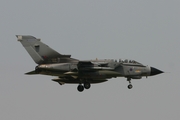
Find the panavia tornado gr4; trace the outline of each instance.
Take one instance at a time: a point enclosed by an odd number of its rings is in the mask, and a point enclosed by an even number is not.
[[[45,75],[57,76],[57,78],[53,79],[52,80],[62,85],[66,83],[67,84],[78,84],[77,89],[80,93],[81,92],[85,89],[89,89],[93,83],[100,83],[108,81],[108,79],[112,78],[121,77],[125,77],[129,83],[128,88],[130,89],[133,87],[131,83],[132,78],[133,79],[141,79],[142,77],[146,77],[156,75],[164,72],[153,67],[146,66],[134,60],[130,60],[124,59],[126,60],[119,59],[118,61],[110,59],[106,59],[100,60],[97,59],[93,60],[84,60],[82,61],[77,59],[71,58],[71,55],[64,55],[57,52],[45,44],[40,41],[41,40],[31,36],[17,35],[17,38],[35,62],[36,63],[38,64],[33,71],[26,73],[28,75],[40,74]]]

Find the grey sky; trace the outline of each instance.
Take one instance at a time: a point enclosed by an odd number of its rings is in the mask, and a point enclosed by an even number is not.
[[[180,82],[179,78],[180,58],[180,17],[179,13],[180,9],[180,1],[178,0],[123,0],[93,0],[89,1],[85,0],[38,0],[34,1],[30,0],[14,0],[16,1],[0,0],[0,42],[1,40],[0,49],[1,58],[0,67],[1,72],[0,79],[0,119],[5,120],[33,120],[47,120],[51,119],[56,120],[68,120],[72,119],[76,120],[87,119],[85,120],[102,119],[131,119],[136,120],[140,119],[151,120],[179,120],[180,116],[180,95],[179,90]],[[121,78],[111,79],[105,83],[93,85],[91,89],[80,93],[76,90],[77,85],[67,85],[61,86],[50,79],[55,77],[43,76],[27,76],[23,73],[33,70],[36,65],[22,46],[17,40],[15,34],[25,35],[32,35],[43,40],[42,41],[59,52],[65,54],[71,54],[73,58],[84,60],[97,58],[102,59],[114,58],[115,59],[123,58],[134,59],[146,65],[152,66],[170,73],[160,74],[162,75],[132,81],[133,89],[128,91],[127,87],[128,83],[125,78]]]

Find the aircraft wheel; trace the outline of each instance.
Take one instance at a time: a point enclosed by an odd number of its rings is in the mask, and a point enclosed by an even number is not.
[[[84,84],[84,88],[87,89],[88,89],[92,86],[91,85],[89,82],[85,82]]]
[[[133,86],[130,84],[128,85],[128,89],[132,89]]]
[[[80,84],[79,84],[77,88],[78,91],[81,92],[84,90],[84,86]]]

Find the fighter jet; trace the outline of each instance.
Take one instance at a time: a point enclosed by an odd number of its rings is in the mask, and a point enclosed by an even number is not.
[[[143,77],[145,77],[157,75],[162,73],[164,72],[160,70],[153,67],[147,66],[144,65],[134,60],[122,59],[117,60],[109,59],[105,59],[101,60],[97,59],[93,60],[80,60],[72,58],[71,59],[71,55],[64,55],[57,52],[42,42],[41,41],[41,40],[36,38],[32,36],[24,35],[16,35],[16,36],[18,40],[23,46],[32,58],[34,62],[38,64],[33,71],[24,74],[31,75],[39,74],[46,75],[56,76],[58,77],[51,80],[54,81],[60,84],[60,85],[67,84],[78,84],[77,89],[80,93],[81,92],[85,89],[89,89],[91,86],[91,84],[100,83],[108,81],[108,79],[112,78],[121,77],[125,77],[129,83],[128,88],[130,89],[133,87],[131,83],[132,78],[133,79],[140,79]]]

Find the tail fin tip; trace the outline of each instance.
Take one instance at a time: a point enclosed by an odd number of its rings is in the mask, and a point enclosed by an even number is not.
[[[25,35],[16,35],[16,36],[18,40],[18,41],[22,41],[24,39],[36,39],[40,41],[40,40],[34,37],[35,36]]]

